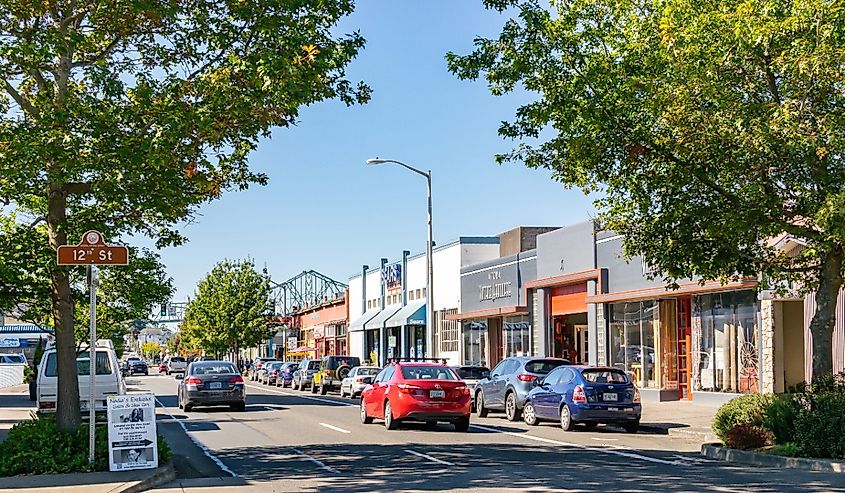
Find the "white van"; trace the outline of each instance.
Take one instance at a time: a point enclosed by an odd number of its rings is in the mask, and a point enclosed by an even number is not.
[[[98,343],[96,349],[95,404],[95,411],[107,411],[107,395],[124,395],[127,391],[114,350],[108,347],[103,347]],[[52,413],[56,411],[57,395],[57,356],[55,348],[45,351],[38,371],[37,386],[37,408],[39,412]],[[80,395],[80,407],[82,412],[87,412],[89,408],[90,353],[87,348],[78,353],[76,360]]]

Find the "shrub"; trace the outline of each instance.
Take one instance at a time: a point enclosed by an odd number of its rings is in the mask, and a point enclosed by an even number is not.
[[[766,409],[762,424],[764,428],[772,433],[776,444],[785,444],[794,440],[795,421],[799,408],[798,400],[795,396],[788,394],[774,396]]]
[[[712,427],[714,433],[722,442],[726,444],[728,431],[739,425],[749,425],[759,427],[763,425],[763,421],[766,414],[766,410],[773,399],[772,395],[754,393],[740,396],[722,405],[714,416]]]
[[[797,444],[793,442],[788,442],[781,444],[775,445],[769,452],[770,454],[775,455],[787,457],[796,457],[800,456],[800,450]]]
[[[96,426],[95,437],[95,461],[92,467],[88,462],[88,424],[83,424],[73,433],[59,429],[54,419],[42,418],[22,422],[15,425],[9,432],[0,449],[0,476],[8,476],[26,474],[48,474],[99,471],[107,471],[109,467],[107,427],[102,425]],[[172,454],[166,443],[160,435],[158,441],[159,464],[169,460]]]
[[[756,449],[767,445],[770,441],[771,434],[762,427],[748,424],[739,424],[730,429],[727,433],[725,443],[727,447],[746,450],[749,449]]]
[[[845,459],[845,387],[838,391],[827,391],[820,393],[808,393],[803,396],[803,404],[796,415],[794,437],[801,455],[809,457]]]

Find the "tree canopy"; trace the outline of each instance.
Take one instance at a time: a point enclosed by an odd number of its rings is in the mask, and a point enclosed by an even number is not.
[[[828,372],[832,365],[831,338],[836,297],[842,283],[845,248],[845,55],[845,10],[838,0],[729,0],[725,1],[653,0],[486,0],[487,7],[513,13],[497,39],[477,38],[471,54],[447,54],[449,70],[465,80],[485,77],[494,96],[521,89],[537,97],[517,109],[513,120],[499,126],[501,136],[522,141],[510,152],[497,156],[498,162],[517,161],[534,168],[546,168],[563,184],[601,193],[597,205],[606,226],[624,235],[627,254],[645,256],[670,284],[681,278],[725,279],[762,274],[773,280],[799,280],[807,290],[815,289],[818,309],[812,323],[815,375]],[[807,246],[789,255],[771,240],[787,233]]]
[[[257,271],[252,260],[240,261],[223,260],[217,263],[211,271],[198,285],[195,297],[188,304],[182,328],[182,343],[189,347],[200,348],[210,354],[227,354],[231,351],[236,359],[239,348],[256,346],[265,342],[275,331],[268,325],[268,318],[273,312],[270,285],[270,277],[266,270]]]
[[[268,137],[272,128],[295,123],[300,107],[335,98],[349,104],[367,102],[371,90],[362,83],[352,83],[345,78],[345,68],[365,44],[359,33],[335,35],[336,23],[355,8],[351,0],[300,1],[274,0],[247,2],[204,0],[168,0],[96,2],[90,0],[43,2],[0,0],[0,161],[0,204],[10,205],[45,226],[53,250],[93,228],[112,241],[138,234],[152,238],[159,247],[179,244],[186,239],[178,226],[192,219],[200,205],[220,197],[223,192],[265,183],[268,177],[251,170],[247,159],[261,137]],[[40,267],[50,274],[59,373],[57,419],[63,429],[74,429],[79,421],[74,345],[74,301],[69,270],[50,263]],[[14,265],[0,276],[19,276],[23,271]]]

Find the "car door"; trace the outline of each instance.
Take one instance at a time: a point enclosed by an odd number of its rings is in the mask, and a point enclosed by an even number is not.
[[[554,387],[558,384],[566,368],[560,367],[553,370],[547,375],[541,379],[541,384],[534,390],[530,394],[536,416],[544,418],[548,418],[556,416],[557,412]]]
[[[483,394],[484,406],[489,408],[492,403],[493,405],[493,396],[495,393],[495,379],[501,375],[508,360],[503,360],[496,365],[490,373],[490,375],[486,378],[481,380],[477,385]]]
[[[382,404],[384,400],[388,382],[392,376],[395,367],[391,366],[381,371],[373,383],[373,388],[367,400],[368,414],[375,417],[383,418],[383,408]]]
[[[572,389],[577,382],[575,372],[570,368],[565,368],[560,380],[553,388],[554,410],[557,418],[561,403],[571,404]]]
[[[491,375],[492,383],[492,389],[490,398],[488,402],[491,404],[487,407],[498,409],[504,409],[504,397],[508,379],[516,370],[519,365],[519,361],[514,359],[508,359],[502,362],[502,366],[501,373],[493,378]],[[484,398],[488,398],[486,394]]]

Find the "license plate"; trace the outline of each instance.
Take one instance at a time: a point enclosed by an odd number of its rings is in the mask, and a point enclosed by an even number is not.
[[[82,411],[88,411],[89,409],[89,401],[83,400],[81,401],[80,402],[80,407]]]
[[[213,389],[211,390],[217,389],[221,389],[222,387],[222,382],[211,382],[209,385],[209,389]]]
[[[445,396],[445,391],[443,390],[431,390],[430,393],[430,397],[433,398],[444,398]]]
[[[618,394],[616,393],[605,393],[603,394],[605,402],[606,401],[614,402],[618,401]]]
[[[610,407],[609,406],[608,411],[614,412],[619,411],[619,408],[615,407]]]

